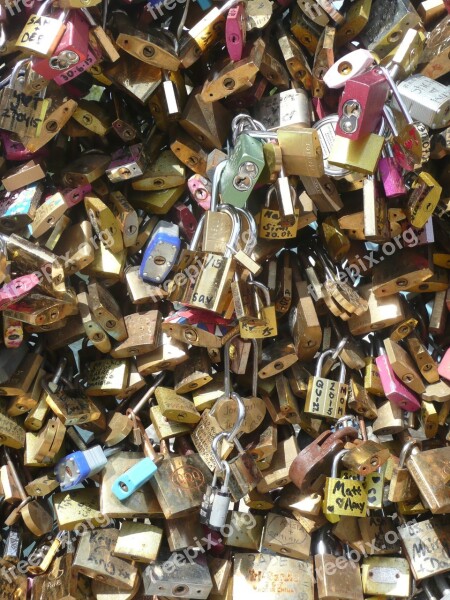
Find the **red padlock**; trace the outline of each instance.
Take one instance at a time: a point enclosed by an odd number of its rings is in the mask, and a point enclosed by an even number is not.
[[[177,202],[172,208],[169,213],[171,220],[179,226],[180,230],[188,241],[190,242],[198,226],[198,222],[194,215],[191,211],[188,206],[187,206],[181,202]]]
[[[54,79],[55,83],[59,85],[63,85],[69,82],[73,79],[77,77],[89,69],[97,63],[99,59],[99,55],[91,48],[89,46],[87,56],[85,60],[80,62],[57,75]]]
[[[357,140],[378,130],[383,114],[383,107],[386,101],[389,90],[389,84],[381,73],[372,70],[347,81],[340,100],[338,112],[339,117],[336,129],[337,135],[353,140]]]
[[[71,10],[65,22],[66,29],[53,54],[50,58],[42,58],[34,57],[32,60],[32,69],[46,79],[51,80],[72,68],[81,62],[85,61],[88,55],[89,31],[89,24],[81,11],[75,10]]]

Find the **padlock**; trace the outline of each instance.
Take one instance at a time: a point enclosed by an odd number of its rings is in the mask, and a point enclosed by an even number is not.
[[[0,91],[0,105],[2,109],[0,120],[1,128],[8,131],[18,134],[24,138],[38,136],[42,129],[43,122],[49,106],[49,100],[45,98],[46,87],[36,94],[28,94],[24,92],[24,86],[28,77],[28,70],[30,59],[22,59],[17,62],[12,71],[6,86]],[[7,185],[4,180],[5,188],[9,191],[23,187],[28,183],[24,178],[22,184],[14,187]],[[34,158],[26,164],[34,165],[39,163],[34,163]],[[19,75],[24,68],[26,75]],[[24,170],[19,166],[19,173]]]
[[[423,172],[418,175],[417,179],[413,182],[411,192],[408,199],[406,214],[411,225],[419,229],[423,227],[435,210],[439,201],[441,195],[442,189],[436,180],[428,173]]]
[[[181,245],[179,237],[179,226],[166,221],[160,221],[154,231],[145,249],[140,269],[140,275],[144,281],[148,281],[154,283],[161,283],[168,275],[176,261]]]
[[[50,17],[45,14],[52,5],[52,0],[46,0],[41,6],[36,14],[31,14],[25,25],[16,42],[16,47],[23,50],[30,52],[44,58],[52,55],[61,39],[65,31],[66,27],[64,23],[68,15],[69,10],[63,10],[58,16],[58,18]]]
[[[229,160],[227,162],[222,175],[220,187],[223,201],[233,206],[244,207],[262,171],[264,164],[264,159],[262,145],[260,141],[248,135],[244,132],[238,136],[235,146]]]
[[[65,389],[54,383],[48,381],[51,377],[42,378],[42,387],[47,395],[45,400],[55,414],[62,422],[66,426],[91,422],[97,420],[100,416],[100,411],[91,400],[80,391],[70,389],[70,385]]]
[[[384,345],[389,362],[396,376],[407,386],[418,394],[425,392],[425,386],[410,356],[402,346],[390,338],[386,338],[384,341]]]
[[[333,432],[328,430],[321,433],[314,441],[301,451],[293,462],[289,471],[289,475],[292,481],[300,490],[305,491],[309,490],[322,472],[330,467],[334,455],[344,447],[344,441],[347,436],[354,440],[358,436],[358,432],[355,427],[346,426],[342,428],[338,428]]]
[[[431,129],[440,129],[448,126],[450,121],[449,112],[450,112],[447,87],[442,84],[422,75],[413,75],[402,81],[398,86],[399,92],[408,109],[411,114],[412,118],[418,120]]]
[[[120,32],[116,40],[116,44],[123,50],[140,60],[153,66],[174,71],[178,70],[180,65],[180,61],[175,52],[173,39],[167,33],[164,29],[159,30],[152,27],[152,35],[148,36],[145,32],[133,27],[127,15],[121,11],[114,12],[113,23],[113,28]]]
[[[410,456],[406,459],[406,465],[409,472],[416,484],[422,497],[433,514],[449,513],[450,509],[450,498],[445,481],[441,476],[442,471],[447,463],[448,457],[447,448],[437,448],[432,450],[422,451]]]
[[[389,143],[386,143],[382,152],[382,156],[379,161],[378,166],[378,171],[384,190],[387,199],[401,197],[407,193],[407,189],[401,173],[401,169],[395,158],[391,147]]]
[[[306,58],[300,46],[295,39],[284,30],[280,22],[276,22],[276,28],[277,40],[291,78],[296,82],[302,85],[306,90],[310,90],[312,86],[312,73]]]
[[[380,342],[379,349],[379,356],[375,359],[378,369],[385,396],[392,402],[397,404],[402,408],[409,411],[415,411],[420,409],[420,403],[415,395],[406,387],[402,383],[395,374],[384,348]]]
[[[336,134],[352,140],[358,140],[370,134],[377,129],[382,118],[383,109],[389,89],[389,85],[384,76],[374,69],[356,77],[352,77],[346,84],[342,95],[340,99],[338,112],[339,118],[336,128]]]
[[[361,600],[363,597],[363,592],[360,571],[357,563],[342,556],[335,544],[334,540],[322,529],[319,534],[317,544],[314,555],[314,561],[317,585],[317,591],[319,600],[331,600],[334,598],[340,598],[343,600]],[[339,562],[339,568],[336,567]]]
[[[159,465],[163,459],[162,455],[156,453],[137,415],[133,412],[130,417],[135,427],[139,429],[145,456],[145,458],[140,461],[117,478],[112,487],[112,492],[118,499],[122,501],[128,498],[152,478],[155,474]]]
[[[208,468],[198,454],[191,452],[185,455],[170,457],[166,455],[152,479],[151,484],[165,517],[171,519],[186,515],[197,511],[201,504],[207,485],[212,483],[212,477]],[[170,480],[171,484],[167,485]]]
[[[411,579],[410,568],[408,562],[405,558],[389,557],[370,557],[363,560],[361,575],[364,594],[381,594],[388,590],[395,597],[410,593]]]
[[[348,53],[333,64],[324,75],[323,79],[326,86],[332,89],[337,89],[345,86],[348,81],[357,78],[370,69],[373,65],[375,61],[373,54],[367,50],[361,48],[352,52]],[[377,81],[372,79],[373,82]]]
[[[83,451],[78,451],[70,454],[57,463],[55,470],[55,476],[61,487],[61,491],[65,491],[74,488],[82,481],[101,471],[105,467],[107,460],[107,451],[103,451],[98,445]]]
[[[302,89],[294,89],[285,91],[265,97],[261,98],[254,108],[254,114],[256,119],[261,122],[268,131],[275,132],[280,128],[311,127],[311,119],[308,94]]]
[[[330,380],[321,378],[321,374],[324,358],[334,355],[334,350],[329,350],[321,354],[317,364],[315,376],[309,380],[305,408],[306,413],[332,419],[338,419],[345,414],[347,395],[347,385],[345,384],[346,370],[342,360],[339,356],[340,368],[339,379],[337,383]]]
[[[394,468],[391,478],[388,497],[390,501],[394,502],[403,501],[410,501],[416,499],[418,496],[419,491],[410,473],[406,467],[406,462],[407,458],[410,453],[418,452],[418,442],[411,440],[404,444],[401,451],[398,464]]]
[[[228,53],[232,61],[237,61],[241,60],[246,40],[245,13],[244,5],[241,3],[236,6],[231,8],[228,12],[226,19],[225,30],[225,36]]]
[[[73,10],[64,20],[65,30],[55,49],[50,58],[39,59],[35,57],[32,60],[32,69],[43,77],[48,80],[54,79],[74,67],[86,60],[88,53],[88,37],[89,25],[82,13]]]
[[[362,482],[351,479],[340,478],[338,470],[340,461],[350,451],[346,450],[342,450],[334,456],[331,471],[331,476],[326,478],[323,503],[323,511],[326,517],[334,523],[334,517],[342,516],[365,517],[367,510],[367,493]]]
[[[278,133],[278,140],[282,153],[283,166],[287,175],[295,175],[321,178],[324,174],[324,167],[322,150],[317,130],[305,128],[294,132],[293,130],[280,130]],[[299,154],[299,147],[301,147],[301,151]]]
[[[94,529],[84,532],[81,536],[73,562],[73,566],[79,574],[84,574],[92,578],[100,576],[101,580],[107,583],[111,586],[117,586],[122,590],[130,592],[135,586],[135,581],[138,577],[138,572],[137,567],[122,559],[114,556],[113,552],[118,539],[119,531],[113,528],[104,528],[102,529]],[[89,556],[94,556],[98,557],[96,561],[89,560]]]

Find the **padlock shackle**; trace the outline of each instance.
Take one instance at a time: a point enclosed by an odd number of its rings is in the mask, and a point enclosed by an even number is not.
[[[339,464],[341,460],[341,459],[350,451],[346,449],[342,449],[334,456],[331,469],[331,477],[334,478],[338,478],[338,470]]]
[[[228,339],[224,347],[224,394],[223,398],[230,398],[232,389],[231,382],[230,355],[230,350],[232,341],[241,335],[237,333]],[[216,402],[211,412],[216,408],[217,404],[221,399],[219,398]]]
[[[223,440],[227,438],[227,433],[223,431],[217,434],[213,439],[211,443],[211,449],[218,468],[217,470],[220,472],[222,464],[222,460],[219,453],[219,445]]]
[[[270,306],[270,293],[268,287],[264,284],[258,281],[254,281],[253,279],[249,279],[248,283],[263,292],[265,302],[267,307]]]
[[[414,121],[402,97],[401,96],[396,84],[393,79],[388,69],[380,65],[378,65],[374,70],[378,73],[383,75],[388,83],[391,90],[400,109],[408,124],[409,125],[413,125]]]
[[[219,196],[220,180],[223,172],[229,160],[224,160],[217,165],[214,172],[212,183],[211,198],[210,207],[210,211],[214,212],[217,211],[217,208]]]
[[[232,134],[232,142],[235,147],[237,140],[238,136],[244,133],[246,134],[252,131],[258,131],[262,133],[266,132],[267,130],[263,123],[255,119],[249,115],[244,113],[240,113],[234,117],[231,124]]]
[[[245,254],[249,254],[257,244],[257,238],[258,234],[257,229],[256,222],[252,214],[248,209],[241,207],[234,207],[237,212],[245,218],[248,224],[249,228],[249,234],[248,239],[243,250]]]
[[[206,212],[205,214],[203,214],[199,221],[195,232],[190,244],[189,249],[191,251],[196,251],[198,247],[203,230],[204,225],[206,216]]]
[[[0,89],[1,89],[8,85],[13,88],[20,73],[21,68],[26,64],[31,62],[31,58],[25,58],[18,61],[14,66],[10,74],[0,81]]]
[[[129,419],[133,419],[133,415],[137,415],[143,407],[147,404],[150,399],[154,394],[158,386],[160,386],[164,380],[168,372],[163,371],[156,379],[144,395],[133,408],[131,408],[127,411]]]
[[[240,220],[238,215],[234,207],[230,205],[226,204],[219,204],[217,208],[217,212],[223,212],[229,216],[232,222],[231,236],[223,255],[225,258],[229,258],[235,251],[236,253],[235,247],[238,241],[240,230]]]
[[[414,449],[415,448],[420,449],[420,441],[412,439],[406,442],[403,446],[399,456],[399,460],[398,467],[400,468],[404,468],[407,459]]]
[[[330,357],[334,357],[336,352],[335,349],[330,349],[322,353],[321,353],[317,362],[315,374],[315,377],[321,377],[323,365],[325,358]],[[346,373],[346,369],[345,364],[339,355],[335,357],[335,361],[337,359],[340,363],[339,379],[338,380],[339,383],[345,383]]]
[[[241,397],[236,392],[232,392],[231,396],[237,404],[238,410],[238,414],[235,425],[233,427],[228,433],[227,440],[230,443],[234,443],[236,438],[240,431],[246,416],[246,409]]]

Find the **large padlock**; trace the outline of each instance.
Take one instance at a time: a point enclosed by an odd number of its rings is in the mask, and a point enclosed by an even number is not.
[[[30,52],[44,58],[52,55],[61,39],[66,28],[65,21],[68,15],[68,10],[61,11],[57,18],[48,16],[45,14],[52,5],[52,0],[45,0],[36,14],[31,14],[25,25],[16,42],[16,47],[26,52]]]
[[[23,89],[28,76],[28,67],[31,59],[22,59],[17,62],[14,67],[10,76],[7,86],[2,89],[0,93],[0,107],[1,111],[0,122],[0,127],[6,131],[10,131],[17,134],[23,138],[39,136],[41,132],[42,127],[49,104],[49,100],[45,98],[46,87],[37,94],[31,95],[24,93]],[[22,70],[25,70],[25,75],[20,74]]]
[[[65,24],[66,28],[51,57],[42,59],[35,57],[32,60],[32,69],[48,80],[55,79],[76,66],[85,61],[88,55],[88,40],[89,24],[81,11],[71,11],[65,20]]]

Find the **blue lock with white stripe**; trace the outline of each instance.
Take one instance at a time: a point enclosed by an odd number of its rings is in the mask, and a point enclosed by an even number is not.
[[[107,456],[100,446],[98,445],[85,451],[78,451],[68,455],[60,461],[55,467],[55,476],[60,485],[62,491],[70,490],[75,487],[85,479],[94,475],[103,469],[107,463]]]
[[[162,220],[158,224],[153,234],[146,247],[141,265],[140,264],[139,276],[145,281],[157,284],[162,283],[171,271],[177,259],[181,244],[178,225],[167,221]]]

